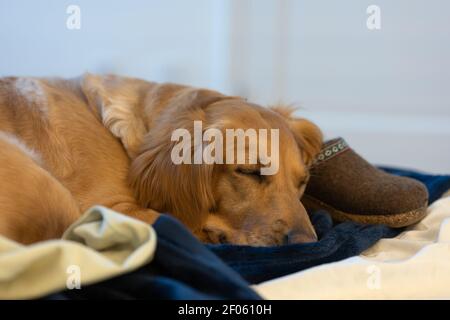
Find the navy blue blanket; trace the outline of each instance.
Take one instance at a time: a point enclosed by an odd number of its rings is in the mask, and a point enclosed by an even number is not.
[[[325,263],[337,261],[359,254],[380,239],[397,235],[401,231],[380,225],[365,225],[349,222],[333,225],[329,215],[324,211],[313,214],[311,218],[319,237],[319,241],[315,243],[289,245],[278,247],[260,247],[221,245],[203,245],[190,234],[178,221],[167,215],[160,217],[154,225],[159,238],[154,260],[136,271],[102,282],[84,287],[80,290],[68,290],[48,296],[49,299],[76,299],[109,298],[132,299],[136,298],[185,299],[259,299],[258,295],[248,287],[248,282],[255,283],[271,279]],[[430,202],[434,201],[450,188],[450,176],[431,175],[391,168],[382,168],[394,174],[411,177],[420,180],[427,186],[430,196]]]
[[[287,245],[275,247],[259,247],[224,245],[210,245],[209,248],[245,279],[251,283],[256,283],[265,281],[322,264],[341,260],[359,254],[380,239],[394,237],[402,230],[393,229],[383,225],[366,225],[350,222],[341,223],[334,226],[330,215],[324,211],[320,211],[310,216],[319,238],[318,242],[312,243]]]

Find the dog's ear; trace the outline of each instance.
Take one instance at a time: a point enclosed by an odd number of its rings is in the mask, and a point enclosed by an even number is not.
[[[81,88],[87,99],[89,105],[98,116],[104,125],[115,137],[119,138],[130,157],[134,157],[139,147],[146,132],[146,121],[143,103],[146,94],[153,84],[142,80],[112,75],[101,75],[85,74],[81,80]]]
[[[292,113],[296,110],[293,108],[281,105],[271,107],[272,110],[284,117],[287,121],[291,130],[293,133],[302,155],[304,163],[308,166],[312,164],[316,156],[320,152],[323,142],[323,136],[321,130],[314,124],[308,120],[292,117]]]
[[[206,219],[210,208],[214,206],[214,199],[212,191],[213,168],[213,164],[174,164],[170,156],[173,145],[166,142],[158,142],[152,139],[144,147],[145,151],[138,155],[132,162],[129,175],[130,182],[134,190],[138,202],[141,206],[151,208],[160,212],[164,212],[171,213],[185,224],[192,230],[199,230]]]
[[[129,180],[134,190],[139,204],[145,207],[149,207],[160,212],[170,212],[193,230],[199,230],[209,214],[210,208],[214,207],[213,185],[213,175],[214,165],[203,163],[199,164],[175,163],[171,157],[173,149],[180,141],[172,141],[172,133],[178,129],[184,129],[188,134],[183,139],[183,143],[188,141],[191,160],[194,159],[195,144],[194,137],[194,121],[202,121],[203,131],[211,127],[208,117],[207,107],[213,103],[228,98],[212,91],[200,89],[184,88],[172,93],[171,98],[165,107],[157,122],[149,131],[145,137],[139,153],[132,161],[129,176]]]

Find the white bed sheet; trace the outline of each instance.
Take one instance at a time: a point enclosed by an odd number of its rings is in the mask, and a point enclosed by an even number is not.
[[[382,239],[360,255],[337,262],[319,266],[269,281],[253,286],[256,291],[266,299],[450,299],[450,195],[433,203],[428,209],[428,215],[420,222],[394,238],[390,239]]]

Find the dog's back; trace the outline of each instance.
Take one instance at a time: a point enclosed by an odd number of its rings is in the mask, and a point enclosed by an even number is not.
[[[22,242],[30,242],[44,238],[51,238],[57,236],[85,210],[95,204],[104,205],[122,211],[137,210],[132,192],[128,186],[127,179],[129,159],[121,144],[102,123],[82,92],[79,80],[16,78],[0,78],[0,180],[4,182],[0,194],[0,233]]]

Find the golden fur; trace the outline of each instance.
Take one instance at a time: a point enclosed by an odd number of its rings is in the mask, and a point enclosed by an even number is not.
[[[261,245],[268,245],[315,240],[315,234],[305,210],[299,200],[308,177],[307,168],[320,148],[322,141],[320,130],[307,120],[291,118],[291,110],[279,107],[272,110],[249,103],[238,97],[226,96],[214,91],[172,84],[160,84],[124,77],[87,74],[77,79],[21,78],[0,78],[0,178],[2,182],[0,193],[0,234],[23,243],[30,243],[46,239],[60,237],[64,230],[87,209],[94,205],[102,205],[152,224],[161,212],[169,212],[181,220],[203,241]],[[280,130],[280,169],[277,174],[260,179],[242,173],[237,165],[174,165],[169,155],[174,144],[170,139],[172,131],[178,128],[192,130],[193,120],[202,120],[207,128],[276,128]]]

